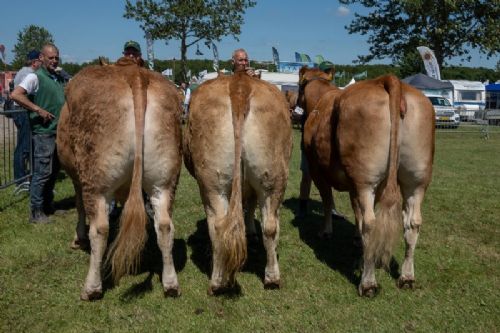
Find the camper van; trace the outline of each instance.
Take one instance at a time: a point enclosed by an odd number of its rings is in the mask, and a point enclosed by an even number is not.
[[[454,106],[457,110],[460,116],[460,121],[473,121],[477,111],[481,111],[485,109],[485,85],[478,81],[454,80],[448,80],[453,85],[453,89],[451,98]]]

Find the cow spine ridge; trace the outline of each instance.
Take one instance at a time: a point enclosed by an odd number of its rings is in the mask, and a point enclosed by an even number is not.
[[[146,229],[147,219],[142,192],[143,154],[144,129],[145,125],[145,115],[147,103],[147,94],[148,80],[139,67],[134,65],[128,67],[129,73],[128,78],[133,97],[135,132],[135,151],[132,178],[128,197],[126,201],[121,215],[119,232],[109,251],[108,258],[111,258],[112,274],[114,281],[117,282],[124,274],[137,272],[140,262],[140,256],[145,244],[147,236]]]
[[[403,105],[401,83],[399,79],[391,74],[380,78],[389,97],[390,124],[391,122],[390,137],[388,173],[379,201],[379,208],[376,214],[375,226],[365,249],[365,260],[375,260],[376,264],[387,267],[399,237],[402,220],[401,205],[401,198],[397,181],[398,162],[399,150],[398,138],[400,118],[402,116],[401,109]]]
[[[242,133],[244,120],[249,111],[249,103],[250,87],[247,82],[250,79],[243,73],[237,73],[232,77],[229,88],[231,104],[233,128],[234,132],[235,152],[233,170],[233,175],[230,200],[227,214],[219,225],[221,226],[222,243],[224,256],[227,272],[227,278],[232,285],[235,280],[235,273],[241,268],[245,261],[247,255],[245,229],[242,204],[242,168],[241,164],[242,146]]]

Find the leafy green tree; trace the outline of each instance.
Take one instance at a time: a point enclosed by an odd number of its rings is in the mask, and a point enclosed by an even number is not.
[[[24,66],[26,59],[27,54],[32,50],[41,50],[42,46],[47,43],[55,43],[52,34],[47,30],[45,28],[34,25],[29,25],[19,32],[17,36],[17,42],[14,47],[13,51],[15,56],[11,67],[17,70]]]
[[[471,57],[469,51],[471,47],[476,48],[482,53],[486,54],[488,58],[497,55],[500,51],[500,26],[497,21],[500,16],[500,2],[487,0],[387,0],[383,1],[363,0],[338,0],[344,4],[359,3],[373,10],[365,16],[356,13],[355,18],[346,28],[350,34],[357,33],[369,36],[370,55],[357,56],[361,62],[366,62],[376,59],[391,58],[396,63],[402,60],[406,54],[414,51],[417,46],[423,45],[433,49],[440,67],[444,64],[445,60],[457,56],[469,61]]]
[[[126,0],[124,17],[141,22],[140,27],[146,33],[150,33],[152,38],[156,40],[179,40],[181,44],[180,49],[181,57],[180,62],[181,76],[184,80],[187,72],[186,63],[186,53],[188,48],[201,41],[205,41],[208,46],[211,41],[220,41],[221,37],[229,35],[237,40],[241,31],[240,26],[244,23],[243,16],[247,8],[255,6],[256,2],[251,0],[164,0],[160,1],[150,0],[136,1],[134,6],[131,1]]]

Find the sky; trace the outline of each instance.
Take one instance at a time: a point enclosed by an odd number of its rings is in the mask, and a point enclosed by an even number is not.
[[[336,64],[350,65],[360,55],[368,55],[369,47],[367,37],[357,34],[349,35],[345,28],[354,18],[354,13],[367,14],[363,7],[351,5],[344,6],[333,0],[257,0],[257,5],[246,12],[238,41],[231,37],[224,37],[217,45],[220,61],[229,59],[233,50],[240,47],[246,49],[251,60],[268,61],[272,60],[272,45],[278,50],[281,61],[295,61],[294,52],[304,53],[311,56],[320,55]],[[123,18],[125,0],[59,0],[41,1],[23,0],[22,2],[6,0],[0,0],[0,44],[4,44],[6,49],[6,62],[10,63],[14,57],[12,50],[17,41],[17,34],[27,26],[33,24],[47,29],[53,36],[63,62],[83,63],[104,56],[113,61],[120,57],[126,40],[135,40],[141,44],[144,59],[146,55],[146,42],[138,21]],[[155,59],[180,59],[179,41],[156,40],[153,45]],[[499,60],[499,56],[489,59],[473,49],[471,62],[462,62],[457,58],[449,62],[454,65],[494,68]],[[198,47],[204,56],[195,56],[196,46],[190,47],[187,54],[188,59],[213,59],[212,51],[201,42]],[[390,59],[374,60],[371,64],[390,64]]]

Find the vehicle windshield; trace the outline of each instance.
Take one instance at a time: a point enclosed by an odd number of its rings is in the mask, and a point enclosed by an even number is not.
[[[430,100],[433,105],[438,106],[451,106],[451,105],[448,99],[441,97],[429,97]]]

